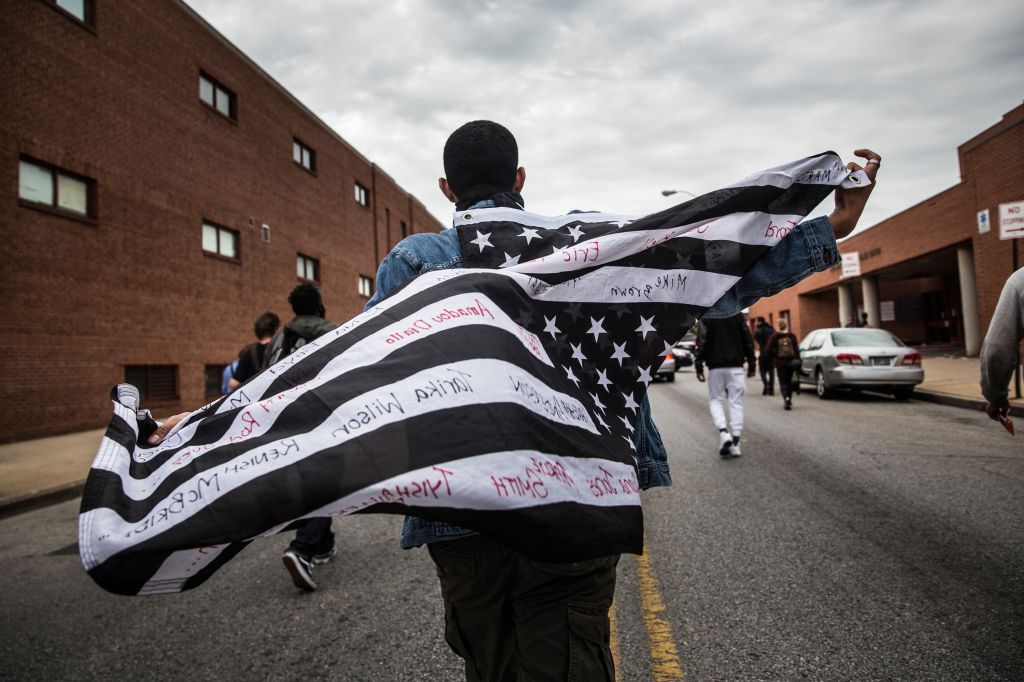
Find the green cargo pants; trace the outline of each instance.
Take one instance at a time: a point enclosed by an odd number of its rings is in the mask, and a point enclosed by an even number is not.
[[[445,606],[446,641],[465,662],[466,677],[470,682],[597,681],[614,681],[614,666],[609,646],[610,630],[608,614],[613,598],[619,554],[576,563],[539,562],[479,534],[469,537],[428,544],[428,550],[436,566]]]

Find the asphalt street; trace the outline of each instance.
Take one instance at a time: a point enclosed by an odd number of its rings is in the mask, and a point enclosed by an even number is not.
[[[644,493],[647,554],[621,558],[612,637],[622,680],[1021,680],[1024,672],[1024,448],[979,413],[921,402],[900,403],[868,394],[824,402],[805,392],[786,413],[779,397],[761,397],[759,382],[750,380],[741,459],[721,460],[702,385],[684,370],[675,383],[652,386],[655,416],[670,451],[674,486]],[[341,553],[316,573],[323,587],[310,595],[294,589],[279,560],[288,537],[257,541],[197,590],[171,597],[129,598],[105,594],[89,580],[77,557],[77,502],[68,502],[0,521],[0,596],[4,635],[0,640],[0,678],[14,680],[213,679],[462,680],[461,664],[443,641],[443,611],[433,567],[424,550],[404,551],[397,546],[401,518],[370,515],[335,520]]]

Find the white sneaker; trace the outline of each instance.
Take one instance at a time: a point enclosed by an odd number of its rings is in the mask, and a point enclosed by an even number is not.
[[[720,447],[719,452],[722,457],[727,457],[731,454],[732,438],[727,432],[719,432],[720,438]]]
[[[735,443],[730,445],[729,450],[729,455],[732,457],[741,457],[741,451],[739,443]]]

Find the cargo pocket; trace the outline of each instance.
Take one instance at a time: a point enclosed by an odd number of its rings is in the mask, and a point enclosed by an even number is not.
[[[610,627],[607,608],[593,605],[570,605],[568,609],[569,623],[569,682],[580,682],[601,681],[614,682],[614,665],[609,645],[610,635]]]

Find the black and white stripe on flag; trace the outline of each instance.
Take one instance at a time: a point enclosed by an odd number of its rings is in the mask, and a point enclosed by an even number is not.
[[[580,213],[550,218],[504,207],[460,212],[454,217],[466,268],[423,274],[373,308],[293,353],[231,394],[193,413],[156,447],[139,444],[138,392],[119,386],[113,417],[91,469],[82,500],[79,537],[84,568],[104,589],[123,594],[169,593],[197,586],[253,539],[284,530],[300,518],[368,512],[411,513],[476,529],[539,559],[567,561],[642,549],[643,531],[633,436],[639,403],[669,347],[837,184],[866,185],[863,173],[850,174],[835,154],[827,153],[775,168],[668,210],[638,219],[599,213]]]

